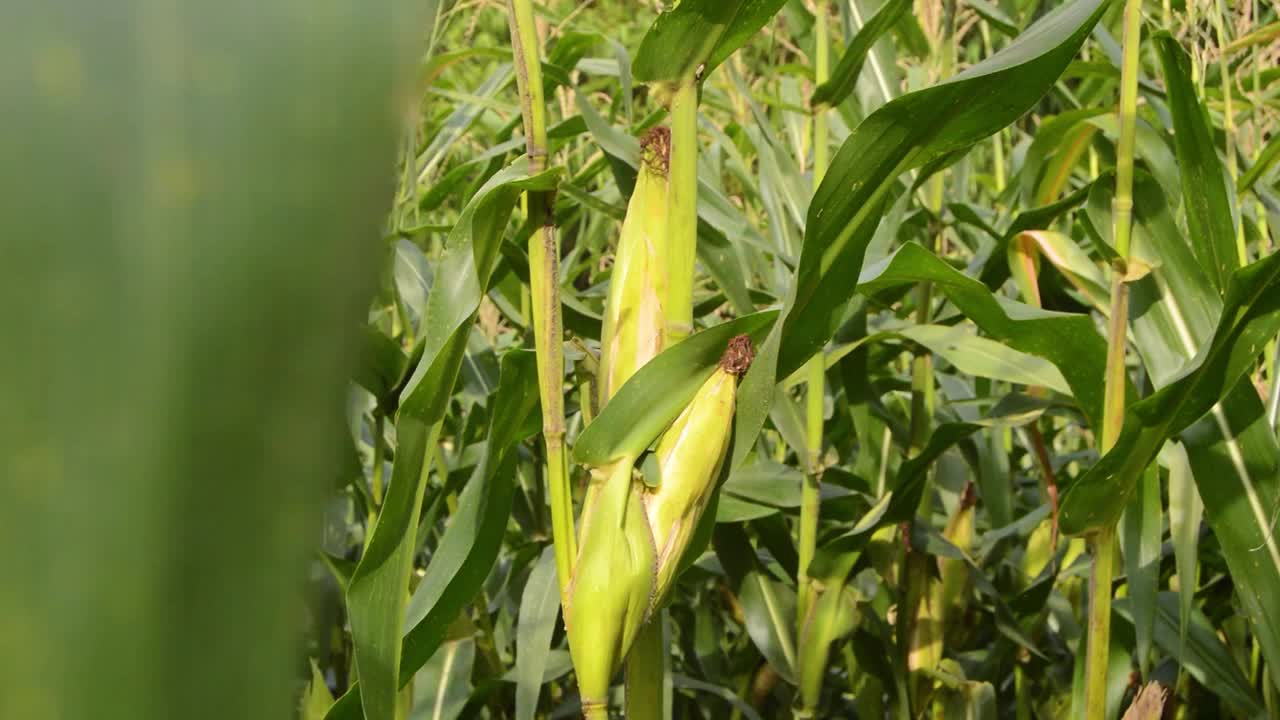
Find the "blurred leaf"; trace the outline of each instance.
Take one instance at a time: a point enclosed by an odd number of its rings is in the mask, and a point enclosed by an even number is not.
[[[720,698],[742,715],[747,720],[763,720],[758,712],[750,705],[737,696],[733,690],[692,678],[681,674],[676,673],[672,675],[673,685],[677,687],[700,691],[712,694]]]
[[[996,697],[994,687],[988,682],[962,682],[960,687],[946,694],[947,700],[944,706],[944,716],[950,720],[996,720],[997,716]]]
[[[322,720],[334,701],[332,694],[328,688],[324,677],[314,660],[310,660],[311,674],[311,679],[303,693],[299,714],[301,720]]]
[[[510,63],[504,63],[495,69],[471,95],[468,100],[458,104],[440,127],[436,134],[423,152],[418,155],[416,165],[419,182],[425,182],[443,163],[450,150],[458,143],[486,109],[489,103],[500,92],[506,89],[514,77],[514,72]]]
[[[395,152],[413,64],[422,46],[425,4],[386,0],[363,3],[227,3],[51,0],[6,10],[0,45],[6,134],[0,139],[0,253],[5,258],[0,319],[5,387],[0,417],[0,562],[6,577],[0,588],[0,718],[157,718],[272,720],[295,715],[298,700],[305,558],[320,529],[320,492],[330,486],[343,450],[342,401],[360,343],[356,332],[374,288],[380,222],[389,208]]]
[[[1010,36],[1016,35],[1019,29],[1017,23],[1002,11],[997,3],[986,0],[967,0],[968,3],[979,16],[1001,32]]]

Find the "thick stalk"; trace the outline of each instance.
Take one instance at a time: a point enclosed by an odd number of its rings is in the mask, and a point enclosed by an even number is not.
[[[917,517],[923,515],[927,523],[932,502],[932,472],[928,472],[916,511],[911,520],[901,524],[903,583],[897,628],[901,649],[900,662],[905,673],[908,709],[913,716],[922,718],[933,684],[931,677],[921,671],[932,671],[940,659],[941,643],[934,638],[935,621],[928,606],[931,580],[928,564],[932,559],[911,546],[911,533]],[[921,347],[912,361],[910,433],[907,455],[914,458],[923,451],[929,440],[935,403],[932,354]],[[954,73],[956,0],[944,0],[941,8],[942,16],[934,52],[937,81],[944,81]],[[923,200],[933,217],[933,251],[944,255],[943,213],[945,186],[944,171],[939,171],[928,180]],[[930,321],[933,291],[931,282],[922,282],[916,286],[916,324],[923,325]]]
[[[692,332],[693,286],[697,236],[697,125],[698,79],[686,78],[673,92],[670,108],[671,138],[668,190],[668,225],[666,258],[668,263],[667,338],[669,344],[678,343]]]
[[[577,544],[574,535],[572,500],[564,438],[562,315],[559,291],[559,246],[551,210],[552,196],[549,192],[525,193],[524,207],[529,224],[536,229],[529,238],[530,293],[537,362],[555,555],[562,603],[566,601]],[[539,173],[547,167],[547,124],[539,48],[531,0],[508,0],[510,29],[530,172]]]
[[[815,549],[820,510],[821,460],[825,382],[824,354],[820,350],[808,362],[806,369],[807,394],[806,399],[806,440],[805,477],[803,481],[799,523],[798,566],[797,638],[801,637],[805,617],[808,611],[811,586],[807,574]],[[813,116],[813,187],[816,193],[829,163],[828,120],[825,109],[818,109]],[[819,16],[815,25],[815,87],[829,79],[829,29],[824,17],[825,3],[819,3]]]
[[[1100,450],[1104,454],[1114,446],[1123,425],[1126,387],[1125,352],[1128,317],[1128,287],[1125,281],[1130,244],[1133,202],[1132,191],[1135,143],[1141,19],[1141,0],[1126,0],[1123,23],[1123,51],[1119,114],[1120,130],[1116,164],[1116,189],[1113,207],[1113,239],[1120,258],[1111,275],[1111,312],[1108,331],[1108,345],[1104,397],[1104,413]],[[1093,565],[1090,579],[1085,677],[1085,717],[1089,720],[1105,718],[1110,635],[1111,593],[1115,548],[1115,527],[1110,525],[1099,531],[1093,539]]]
[[[660,611],[639,631],[627,659],[625,679],[626,687],[626,716],[628,720],[662,720],[665,716],[665,690],[664,685],[669,654],[664,625],[665,613]]]

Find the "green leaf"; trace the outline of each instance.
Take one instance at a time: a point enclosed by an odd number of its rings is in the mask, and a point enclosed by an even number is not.
[[[879,524],[881,525],[907,521],[914,517],[921,501],[925,487],[928,469],[942,454],[981,429],[981,425],[966,423],[945,423],[934,429],[925,448],[917,455],[902,463],[899,469],[896,483],[893,487],[888,508]]]
[[[774,508],[792,508],[800,506],[801,484],[804,474],[797,469],[767,460],[761,460],[733,471],[721,488],[721,497],[722,505],[730,496],[761,505],[770,506]]]
[[[1280,608],[1274,600],[1280,596],[1280,495],[1280,453],[1275,434],[1267,423],[1262,402],[1247,375],[1206,417],[1181,434],[1210,527],[1218,541],[1239,598],[1274,683],[1280,687]]]
[[[1086,315],[1051,312],[1006,300],[994,294],[982,283],[965,275],[918,244],[908,243],[884,261],[866,268],[858,286],[859,293],[870,294],[895,287],[929,281],[966,316],[988,335],[1015,350],[1047,360],[1058,369],[1088,421],[1095,427],[1102,417],[1102,375],[1105,365],[1106,344],[1097,331],[1094,321]]]
[[[868,53],[877,40],[903,16],[911,5],[910,0],[888,0],[865,25],[861,27],[846,48],[829,80],[816,88],[810,102],[815,107],[838,105],[853,92],[862,67]],[[819,17],[818,22],[825,21]]]
[[[418,671],[413,680],[413,707],[406,720],[453,720],[460,717],[472,693],[472,676],[477,642],[469,636],[455,637],[445,642],[431,660]]]
[[[425,459],[435,446],[465,352],[470,326],[497,259],[499,243],[521,190],[553,188],[558,172],[550,171],[529,178],[524,158],[491,178],[467,205],[446,242],[422,317],[422,354],[419,363],[400,396],[400,413],[396,424],[398,445],[389,491],[371,532],[371,538],[350,583],[347,594],[356,664],[366,689],[362,694],[365,714],[372,720],[393,717],[400,681],[400,654],[405,602],[429,463]]]
[[[1089,107],[1067,111],[1044,119],[1038,128],[1027,150],[1020,176],[1020,188],[1024,202],[1031,206],[1040,206],[1057,199],[1058,194],[1069,178],[1072,170],[1096,129],[1088,121],[1103,113],[1108,112],[1107,108]]]
[[[311,679],[303,693],[299,712],[300,720],[322,720],[334,701],[333,697],[327,686],[325,678],[313,658],[310,662],[311,672]]]
[[[1072,485],[1063,496],[1060,519],[1064,532],[1077,532],[1113,520],[1114,504],[1133,490],[1136,479],[1167,439],[1181,433],[1209,522],[1220,542],[1239,595],[1266,657],[1280,657],[1280,622],[1267,599],[1280,594],[1280,550],[1274,538],[1275,518],[1271,510],[1280,502],[1280,450],[1265,420],[1262,402],[1246,377],[1262,348],[1280,328],[1280,255],[1272,255],[1232,273],[1225,298],[1220,298],[1170,216],[1155,183],[1141,175],[1136,178],[1134,251],[1163,261],[1132,287],[1131,318],[1135,344],[1158,391],[1129,407],[1118,445]],[[1088,218],[1095,229],[1109,227],[1108,199],[1100,194],[1090,198]]]
[[[678,82],[697,77],[704,78],[766,24],[784,4],[786,0],[683,0],[672,9],[660,14],[643,38],[633,63],[632,71],[635,79],[644,82]]]
[[[1261,151],[1257,159],[1251,167],[1244,173],[1240,177],[1237,184],[1237,194],[1243,194],[1251,189],[1257,181],[1265,175],[1280,159],[1280,134],[1273,134]]]
[[[836,155],[809,208],[803,248],[793,292],[784,308],[783,320],[764,343],[740,393],[734,466],[741,463],[767,417],[776,380],[798,370],[834,333],[843,308],[855,290],[848,279],[858,273],[882,208],[900,174],[977,142],[1016,120],[1052,87],[1108,4],[1102,0],[1077,0],[1054,9],[1002,50],[943,83],[896,99],[878,108],[852,132]]]
[[[672,673],[672,686],[683,689],[694,690],[707,693],[718,697],[742,715],[745,720],[763,720],[756,709],[739,697],[733,690],[677,673]]]
[[[969,5],[980,17],[988,22],[998,30],[1006,35],[1013,36],[1017,34],[1018,24],[1011,18],[1003,12],[999,5],[988,0],[967,0]]]
[[[537,709],[539,696],[550,653],[550,646],[560,606],[553,547],[547,546],[535,564],[523,591],[519,606],[519,617],[516,629],[516,720],[533,720]]]
[[[1216,289],[1221,292],[1225,289],[1229,276],[1240,264],[1232,215],[1232,200],[1224,167],[1218,157],[1207,112],[1198,100],[1190,69],[1190,60],[1177,41],[1166,32],[1158,32],[1152,38],[1160,58],[1167,88],[1167,99],[1174,126],[1174,143],[1180,171],[1189,235],[1197,240],[1189,245]]]
[[[963,682],[954,691],[948,692],[944,713],[946,718],[958,720],[996,720],[998,716],[994,686],[987,682]]]
[[[1184,445],[1170,441],[1161,452],[1161,459],[1168,467],[1169,521],[1171,542],[1174,550],[1177,576],[1180,613],[1179,632],[1179,648],[1185,648],[1188,630],[1188,623],[1195,601],[1195,595],[1198,585],[1198,550],[1200,529],[1204,511],[1204,505],[1195,486],[1190,464]]]
[[[1089,304],[1105,315],[1110,314],[1109,284],[1098,264],[1068,235],[1050,231],[1025,231],[1016,235],[1009,244],[1011,256],[1018,254],[1030,256],[1033,252],[1050,263],[1075,287]]]
[[[369,391],[383,408],[388,407],[387,403],[395,404],[393,395],[405,373],[409,360],[396,342],[373,326],[365,325],[361,327],[362,350],[361,361],[352,378],[362,387]]]
[[[529,431],[528,420],[537,412],[536,367],[532,351],[510,351],[503,356],[500,384],[491,401],[493,418],[483,456],[459,498],[458,505],[424,575],[406,609],[405,602],[410,567],[390,567],[396,553],[405,553],[411,562],[417,534],[417,512],[388,514],[398,485],[417,489],[417,506],[421,506],[422,478],[401,479],[396,473],[407,453],[422,459],[429,432],[417,418],[403,416],[399,424],[412,429],[412,435],[401,434],[391,489],[369,546],[348,591],[348,603],[361,685],[353,686],[329,712],[328,720],[360,719],[362,703],[366,718],[391,718],[378,712],[394,712],[396,694],[431,657],[445,637],[451,623],[480,588],[497,555],[510,512],[514,488],[514,448]],[[405,526],[381,545],[378,533],[386,518],[403,518]],[[386,644],[389,631],[394,631],[394,647],[388,650]],[[369,567],[362,582],[360,568]],[[382,558],[376,566],[370,558]]]
[[[1159,583],[1163,523],[1158,464],[1152,463],[1145,472],[1127,506],[1122,520],[1121,545],[1130,601],[1133,609],[1135,633],[1135,652],[1143,678],[1147,677],[1154,629],[1157,595]]]
[[[4,255],[0,310],[4,401],[0,409],[0,565],[5,570],[0,602],[0,716],[7,718],[149,718],[272,720],[296,715],[306,557],[320,534],[321,494],[330,487],[343,450],[342,404],[360,344],[357,332],[373,290],[402,114],[424,33],[424,3],[406,1],[233,3],[49,0],[6,12],[0,35],[5,133],[0,139],[0,254]]]
[[[472,319],[486,291],[499,254],[499,243],[522,191],[553,191],[560,172],[558,168],[529,176],[527,158],[521,158],[492,177],[475,195],[463,210],[456,225],[446,241],[443,255],[437,263],[430,295],[422,314],[422,357],[401,394],[400,411],[429,425],[443,418],[460,365]]]
[[[1280,253],[1251,264],[1231,275],[1219,324],[1210,340],[1200,348],[1188,334],[1183,337],[1187,352],[1195,352],[1195,357],[1178,378],[1146,398],[1128,407],[1123,429],[1115,446],[1063,494],[1060,519],[1063,532],[1077,534],[1115,522],[1127,499],[1144,469],[1155,457],[1165,440],[1183,431],[1209,411],[1233,388],[1237,380],[1251,369],[1264,344],[1274,337],[1280,325]],[[1169,297],[1166,301],[1177,304],[1178,298]]]
[[[919,343],[944,359],[965,375],[994,379],[1031,386],[1042,386],[1064,394],[1070,394],[1070,388],[1057,367],[1043,358],[1020,352],[1001,343],[978,336],[963,326],[914,325],[902,328],[894,333]]]
[[[741,603],[747,632],[756,647],[778,674],[790,683],[795,683],[796,652],[794,635],[794,624],[796,616],[796,595],[791,588],[774,579],[764,569],[753,569],[744,577],[738,596]]]
[[[1160,648],[1174,658],[1205,688],[1221,697],[1251,717],[1259,717],[1265,714],[1265,710],[1227,649],[1219,639],[1213,626],[1199,610],[1195,610],[1187,623],[1190,631],[1184,648],[1179,639],[1179,628],[1183,623],[1179,616],[1177,595],[1170,592],[1161,592],[1157,599],[1157,610],[1154,637]],[[1116,616],[1132,623],[1133,613],[1128,598],[1118,598],[1113,607]]]
[[[758,340],[773,324],[777,317],[777,311],[766,311],[729,321],[702,331],[667,349],[644,366],[629,379],[595,419],[579,436],[574,446],[574,457],[579,463],[599,467],[625,456],[638,456],[676,418],[715,369],[730,339],[739,334],[747,334]]]

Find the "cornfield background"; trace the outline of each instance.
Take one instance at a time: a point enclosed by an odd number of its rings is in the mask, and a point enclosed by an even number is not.
[[[261,718],[404,720],[459,718],[1280,718],[1280,366],[1280,7],[1260,0],[786,0],[418,0],[45,2],[16,10],[0,32],[2,270],[0,460],[0,719]]]

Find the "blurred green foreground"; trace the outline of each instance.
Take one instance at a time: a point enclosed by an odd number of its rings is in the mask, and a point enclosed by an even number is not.
[[[302,610],[300,583],[320,490],[335,480],[344,458],[336,455],[353,336],[372,288],[380,221],[389,205],[395,144],[421,28],[413,3],[400,0],[115,0],[108,2],[45,0],[8,6],[0,34],[0,428],[0,719],[282,718],[290,716]]]

